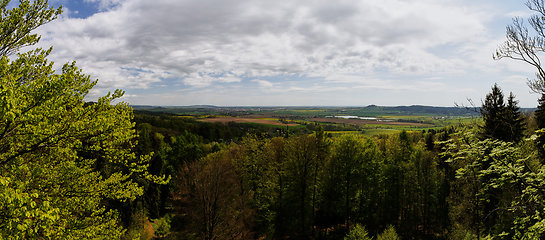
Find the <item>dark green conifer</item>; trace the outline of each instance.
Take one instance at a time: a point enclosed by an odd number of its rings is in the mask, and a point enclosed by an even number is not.
[[[480,111],[484,121],[483,134],[485,138],[493,138],[503,140],[505,140],[507,134],[505,121],[504,116],[505,111],[506,107],[505,105],[503,93],[496,83],[492,88],[492,92],[488,93],[483,103]]]
[[[538,99],[538,104],[537,109],[535,112],[535,118],[538,128],[538,129],[545,128],[545,93],[543,94],[542,94],[540,99]]]
[[[505,117],[506,117],[508,133],[506,137],[507,137],[506,141],[512,141],[516,142],[520,141],[523,137],[523,133],[525,129],[524,119],[522,115],[518,106],[518,102],[515,98],[514,94],[511,92],[508,98]]]
[[[481,108],[481,114],[484,121],[483,132],[484,138],[492,138],[504,141],[512,142],[521,140],[523,136],[523,132],[525,128],[524,124],[524,120],[521,114],[520,109],[518,106],[518,101],[515,100],[515,97],[511,92],[508,98],[507,105],[505,102],[503,92],[495,83],[490,93],[486,95],[486,97]]]
[[[537,125],[538,129],[540,129],[545,128],[545,94],[542,94],[541,98],[538,101],[538,106],[536,111],[535,112],[535,118]],[[541,159],[545,159],[545,134],[540,132],[538,132],[536,142],[537,147],[541,157]]]

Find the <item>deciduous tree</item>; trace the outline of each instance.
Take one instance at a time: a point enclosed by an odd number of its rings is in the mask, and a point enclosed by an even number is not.
[[[200,160],[191,163],[187,163],[180,170],[177,185],[178,190],[175,195],[175,199],[179,199],[183,206],[181,210],[187,215],[188,222],[191,227],[190,231],[197,233],[203,240],[240,239],[251,239],[253,235],[251,229],[253,223],[254,211],[250,207],[251,191],[245,191],[242,186],[242,181],[236,171],[236,168],[231,160],[239,158],[238,154],[240,150],[237,145],[232,148],[211,154]]]
[[[49,8],[45,0],[30,1],[22,0],[14,8],[8,9],[9,0],[0,1],[0,200],[0,239],[59,239],[120,238],[124,231],[118,220],[118,213],[106,203],[130,201],[142,194],[142,188],[131,179],[135,175],[155,181],[161,180],[146,173],[148,156],[139,157],[132,151],[136,136],[132,120],[132,109],[125,103],[112,104],[113,100],[122,96],[123,92],[119,90],[100,98],[94,103],[86,103],[85,98],[89,91],[96,83],[78,69],[74,63],[65,64],[60,71],[53,70],[53,63],[46,59],[51,50],[38,49],[10,58],[6,56],[15,52],[21,47],[33,44],[40,38],[29,31],[55,18],[61,9]]]
[[[526,4],[529,9],[535,13],[535,14],[527,19],[528,23],[525,23],[524,19],[517,17],[513,19],[512,25],[507,26],[506,33],[506,41],[497,49],[494,59],[498,60],[504,58],[512,59],[524,62],[536,68],[535,79],[528,79],[527,83],[531,90],[537,93],[545,93],[545,69],[543,68],[541,59],[542,55],[545,51],[545,0],[528,0]]]

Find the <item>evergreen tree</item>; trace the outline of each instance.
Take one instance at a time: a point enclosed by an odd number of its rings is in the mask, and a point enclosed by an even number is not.
[[[503,93],[496,83],[492,88],[492,92],[486,95],[485,101],[482,105],[481,110],[481,114],[484,120],[483,133],[486,138],[493,138],[501,140],[505,140],[507,137],[507,132],[506,123],[504,118],[504,114],[506,109]]]
[[[542,94],[540,99],[538,100],[538,104],[537,109],[535,112],[535,118],[537,125],[539,129],[545,128],[545,93],[543,94]]]
[[[512,142],[516,142],[521,140],[523,136],[523,132],[525,128],[524,124],[524,120],[521,114],[520,109],[518,106],[518,101],[515,100],[515,97],[511,92],[508,98],[507,103],[505,103],[503,93],[496,83],[493,85],[491,93],[487,94],[484,102],[481,108],[481,114],[484,121],[483,132],[484,138],[492,138],[504,141]]]
[[[391,225],[389,225],[384,231],[384,232],[378,235],[377,236],[376,240],[400,240],[400,238],[396,232],[395,228]]]
[[[538,106],[536,111],[535,112],[535,119],[539,130],[545,128],[545,94],[542,94],[541,98],[538,101]],[[545,135],[543,132],[539,131],[537,133],[537,138],[535,142],[539,153],[541,157],[541,159],[545,159]]]
[[[511,92],[508,98],[506,109],[506,113],[505,115],[508,127],[507,141],[512,141],[516,142],[520,141],[523,137],[523,131],[525,130],[524,119],[522,115],[518,106],[518,102],[515,98],[514,94]]]
[[[350,230],[348,234],[344,237],[344,240],[370,240],[373,238],[371,237],[370,237],[368,232],[365,228],[365,227],[359,224],[356,224],[353,229]]]

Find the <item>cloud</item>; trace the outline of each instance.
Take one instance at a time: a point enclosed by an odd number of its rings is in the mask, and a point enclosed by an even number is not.
[[[260,86],[258,87],[269,89],[273,87],[274,86],[272,82],[264,80],[256,79],[250,81],[257,83]]]
[[[187,77],[183,79],[183,82],[187,85],[195,87],[206,87],[211,85],[214,83],[236,83],[241,81],[241,79],[237,77],[230,74],[229,74],[222,76],[215,76],[210,74],[202,73],[192,73]]]
[[[455,50],[479,46],[487,40],[485,23],[491,19],[485,11],[466,7],[457,1],[405,0],[334,1],[324,0],[273,1],[267,0],[244,1],[240,0],[85,0],[99,4],[101,11],[82,20],[65,16],[39,29],[43,37],[42,46],[54,45],[52,57],[57,62],[66,62],[75,59],[85,72],[99,79],[99,89],[120,88],[149,89],[159,84],[177,87],[164,79],[176,79],[186,88],[199,88],[215,86],[219,84],[246,84],[242,79],[249,79],[263,88],[272,88],[278,85],[262,79],[268,79],[280,76],[299,76],[316,77],[317,81],[345,83],[384,72],[400,75],[458,74],[472,64],[464,61],[472,56],[471,50],[457,55],[439,55],[440,49],[448,45]],[[392,84],[387,80],[374,80],[373,86]],[[294,85],[291,89],[295,91],[305,86]],[[322,88],[314,87],[320,91],[330,91]],[[332,78],[337,74],[345,78]]]
[[[527,11],[515,11],[509,12],[504,16],[511,18],[519,17],[522,18],[528,18],[534,15],[536,13],[529,10],[525,10]]]

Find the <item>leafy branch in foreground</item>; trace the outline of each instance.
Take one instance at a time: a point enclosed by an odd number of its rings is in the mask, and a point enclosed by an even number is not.
[[[65,64],[60,72],[53,71],[53,63],[48,61],[47,57],[51,50],[38,49],[20,54],[11,61],[7,56],[21,47],[34,44],[39,40],[39,36],[30,34],[31,30],[55,18],[61,9],[48,8],[47,1],[20,1],[17,7],[7,10],[10,1],[0,1],[0,195],[0,239],[33,239],[42,238],[57,239],[120,238],[124,232],[118,220],[118,212],[108,203],[130,201],[143,194],[143,189],[133,179],[144,178],[154,182],[164,182],[162,178],[150,175],[147,171],[149,155],[137,156],[133,151],[136,135],[132,121],[132,109],[125,103],[112,104],[113,100],[122,96],[123,92],[118,90],[101,98],[95,103],[86,103],[84,99],[95,83],[72,63]]]
[[[458,136],[448,141],[445,154],[449,156],[449,161],[455,168],[457,173],[455,186],[458,192],[471,192],[463,201],[453,201],[453,209],[463,208],[465,213],[471,213],[475,216],[467,216],[466,229],[472,229],[478,236],[489,235],[496,238],[505,239],[539,239],[545,236],[545,218],[542,214],[545,210],[545,168],[539,161],[537,152],[534,145],[535,135],[521,143],[517,144],[490,139],[480,140],[473,131],[463,131],[458,133]],[[544,130],[537,130],[537,135],[543,134]],[[476,196],[472,201],[471,196]]]

